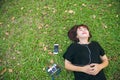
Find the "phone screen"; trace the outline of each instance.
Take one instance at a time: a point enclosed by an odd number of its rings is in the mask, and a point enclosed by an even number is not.
[[[58,54],[59,48],[59,44],[54,44],[54,51],[53,52],[54,54]]]

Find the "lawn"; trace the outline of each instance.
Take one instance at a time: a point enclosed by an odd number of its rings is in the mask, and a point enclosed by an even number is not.
[[[65,70],[64,65],[64,60],[62,56],[71,42],[68,38],[67,35],[68,30],[74,25],[77,24],[85,24],[89,26],[91,32],[93,37],[91,40],[93,40],[98,41],[105,50],[106,54],[109,58],[109,66],[105,69],[105,73],[107,77],[108,80],[120,80],[120,32],[119,34],[120,28],[120,1],[118,0],[0,0],[0,79],[3,80],[51,80],[51,77],[47,74],[46,70],[47,66],[48,66],[54,63],[58,64],[61,68],[61,72],[57,77],[56,75],[56,80],[73,80],[73,76],[72,72]],[[59,44],[59,54],[55,55],[51,54],[53,53],[53,47],[55,43]]]

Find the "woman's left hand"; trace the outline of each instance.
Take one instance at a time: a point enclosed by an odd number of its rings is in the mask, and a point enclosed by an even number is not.
[[[90,70],[91,74],[92,75],[96,75],[102,70],[101,65],[96,63],[94,63],[90,64],[91,67],[91,72]]]

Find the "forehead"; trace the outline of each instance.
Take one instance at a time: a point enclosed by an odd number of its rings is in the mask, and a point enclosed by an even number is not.
[[[84,28],[88,29],[88,27],[84,26],[79,26],[78,29],[80,29]]]

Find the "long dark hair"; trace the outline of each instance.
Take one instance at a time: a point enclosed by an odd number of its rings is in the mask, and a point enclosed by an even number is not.
[[[89,41],[92,36],[87,25],[82,24],[80,25],[74,25],[68,32],[68,36],[70,39],[71,40],[75,42],[79,42],[79,39],[75,36],[77,36],[77,30],[79,27],[83,27],[87,29],[89,32],[90,37],[88,39]]]

